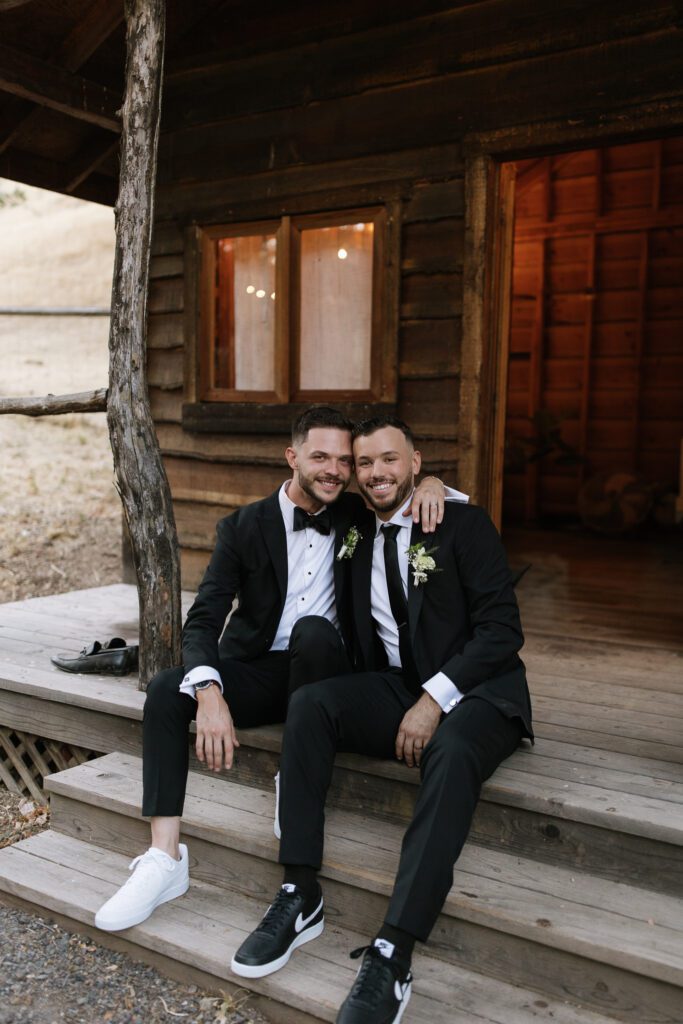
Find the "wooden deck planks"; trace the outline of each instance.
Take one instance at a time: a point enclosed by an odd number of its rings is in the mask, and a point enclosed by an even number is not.
[[[0,856],[1,885],[7,892],[87,925],[98,907],[127,876],[127,858],[55,833],[46,833],[6,850]],[[528,1024],[532,1020],[557,1024],[608,1024],[608,1019],[488,977],[485,986],[469,971],[422,954],[415,955],[416,990],[410,1005],[410,1020],[422,1024]],[[122,935],[133,947],[153,949],[170,958],[181,959],[227,983],[238,982],[228,971],[229,957],[263,910],[260,903],[235,893],[226,894],[204,883],[193,883],[186,897],[160,908],[146,923]],[[283,1000],[317,1019],[332,1021],[355,975],[355,965],[348,958],[349,950],[367,941],[367,936],[328,925],[321,939],[296,953],[287,969],[259,982],[250,982],[250,987],[276,1001]]]
[[[670,983],[683,984],[683,900],[500,852],[468,845],[460,858],[444,913],[559,949]],[[187,801],[183,827],[185,833],[257,858],[277,860],[277,845],[272,834],[273,794],[196,777]],[[327,816],[323,876],[386,895],[390,892],[404,828],[331,808]],[[111,756],[51,777],[52,792],[136,819],[141,791],[137,759]],[[60,812],[57,804],[55,827],[59,827]]]
[[[602,789],[679,802],[674,784],[683,782],[683,650],[679,594],[683,558],[671,546],[613,541],[569,534],[514,531],[505,536],[513,565],[528,559],[533,567],[518,589],[528,641],[522,653],[527,664],[539,741],[534,751],[520,751],[510,763],[537,790],[540,777],[600,787],[599,773],[603,770]],[[78,649],[89,639],[121,633],[132,640],[138,612],[135,588],[121,584],[0,606],[0,690],[67,704],[140,721],[144,699],[133,676],[122,679],[62,674],[49,665],[49,656],[56,651]],[[648,615],[662,620],[671,635],[665,643],[646,621]],[[262,733],[255,746],[268,745],[267,733]],[[389,772],[389,766],[373,767],[379,775]],[[187,607],[193,595],[184,594]]]

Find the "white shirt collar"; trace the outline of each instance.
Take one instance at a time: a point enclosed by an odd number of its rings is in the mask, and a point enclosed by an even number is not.
[[[412,502],[413,492],[409,496],[403,506],[396,510],[390,519],[386,521],[380,519],[376,516],[375,537],[379,536],[382,526],[392,524],[400,526],[401,528],[412,529],[413,523],[412,517],[404,517],[403,514],[406,509],[409,508]]]
[[[287,491],[292,478],[290,478],[283,483],[278,494],[279,503],[284,522],[286,533],[294,533],[294,510],[297,506],[289,497]],[[318,515],[325,510],[325,505],[312,515]]]

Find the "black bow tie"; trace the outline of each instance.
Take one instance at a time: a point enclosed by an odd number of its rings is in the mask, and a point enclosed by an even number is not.
[[[329,509],[322,510],[319,514],[311,515],[301,508],[296,505],[294,512],[293,529],[296,531],[307,528],[313,529],[322,535],[329,535],[331,527]]]

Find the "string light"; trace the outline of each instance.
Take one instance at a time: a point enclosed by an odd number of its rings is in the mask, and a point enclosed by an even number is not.
[[[252,294],[256,291],[255,286],[249,284],[246,288],[246,293],[248,294]]]
[[[256,291],[256,296],[257,298],[261,298],[265,297],[266,292],[262,289],[258,289],[260,290]]]
[[[346,249],[341,247],[338,251],[337,255],[340,260],[344,260],[348,258],[348,253]]]
[[[271,296],[271,300],[275,300],[276,294],[275,292],[272,292],[270,298]]]

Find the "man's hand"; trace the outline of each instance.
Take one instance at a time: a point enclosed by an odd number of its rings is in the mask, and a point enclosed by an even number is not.
[[[436,526],[442,522],[444,514],[444,503],[445,489],[441,479],[434,477],[425,477],[415,490],[411,506],[402,514],[407,517],[412,514],[413,522],[418,523],[421,519],[423,533],[435,532]]]
[[[428,693],[424,692],[422,696],[405,715],[399,727],[395,748],[397,760],[404,760],[409,767],[420,766],[423,750],[435,732],[440,720],[442,709]]]
[[[227,770],[232,767],[234,750],[239,746],[232,718],[228,706],[217,684],[196,692],[198,707],[196,722],[196,752],[198,759],[210,769],[218,773],[224,765]]]

